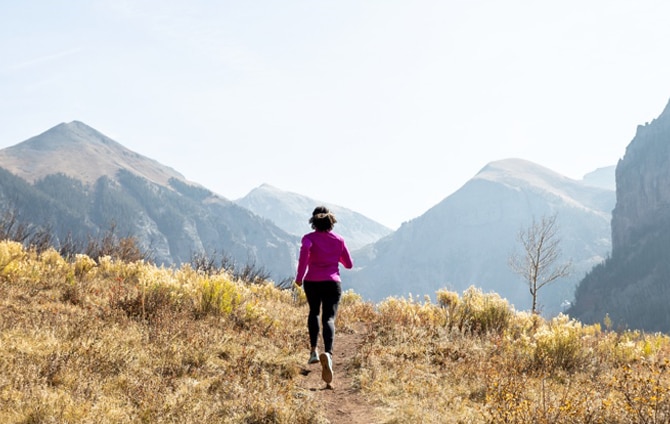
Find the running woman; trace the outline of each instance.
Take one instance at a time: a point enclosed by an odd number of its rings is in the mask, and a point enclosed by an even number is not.
[[[342,292],[339,268],[340,263],[347,269],[353,268],[353,263],[343,238],[332,231],[336,220],[334,215],[324,206],[318,206],[314,210],[309,222],[314,231],[304,235],[301,242],[296,279],[296,285],[304,289],[309,306],[308,327],[311,348],[308,364],[321,363],[322,369],[322,377],[329,387],[333,379],[333,364],[332,360],[335,331],[335,319]],[[320,327],[319,322],[319,315],[321,311],[321,318],[322,334],[325,352],[318,354],[317,345]]]

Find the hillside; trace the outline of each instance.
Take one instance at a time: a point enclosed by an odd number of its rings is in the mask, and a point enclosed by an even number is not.
[[[0,211],[10,211],[34,227],[48,228],[61,243],[72,236],[81,240],[100,234],[113,225],[119,235],[136,237],[140,245],[157,264],[178,265],[190,262],[194,255],[206,255],[218,261],[235,262],[241,267],[250,264],[264,269],[277,281],[289,278],[294,272],[299,239],[286,233],[270,222],[199,185],[188,181],[174,170],[128,149],[81,122],[74,122],[59,125],[35,137],[0,151],[0,167],[8,171],[0,174]]]
[[[572,260],[573,271],[571,276],[544,288],[539,298],[543,313],[552,316],[563,310],[565,303],[572,300],[575,286],[592,267],[605,259],[610,249],[609,227],[611,210],[614,203],[614,192],[573,180],[534,163],[519,159],[508,159],[490,163],[462,187],[421,216],[403,225],[393,234],[355,254],[354,260],[359,269],[346,275],[345,283],[368,299],[378,301],[389,295],[431,295],[439,288],[461,291],[472,285],[498,293],[520,309],[530,309],[530,295],[524,283],[508,266],[508,259],[518,244],[517,233],[532,222],[533,217],[556,214],[559,227],[563,260]]]
[[[325,205],[334,213],[338,220],[335,231],[344,237],[350,250],[355,250],[374,242],[391,233],[392,230],[362,215],[344,207],[317,200],[299,194],[281,190],[268,184],[265,184],[254,189],[241,199],[236,200],[236,203],[269,220],[288,233],[300,237],[311,230],[308,220],[314,207],[321,205]]]
[[[185,266],[179,269],[158,268],[148,264],[79,257],[68,263],[52,249],[39,253],[24,250],[18,243],[0,241],[0,423],[68,423],[113,422],[265,424],[368,423],[499,423],[536,424],[669,422],[670,416],[670,339],[664,335],[602,330],[599,325],[585,326],[562,315],[549,321],[514,311],[500,297],[470,288],[461,294],[439,291],[436,303],[391,298],[375,305],[362,301],[354,292],[345,293],[338,313],[336,342],[334,390],[323,390],[318,366],[307,366],[306,304],[302,291],[279,290],[271,284],[256,284],[234,279],[223,269],[210,274]]]

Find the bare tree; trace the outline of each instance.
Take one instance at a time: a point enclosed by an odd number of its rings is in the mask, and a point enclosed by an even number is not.
[[[537,297],[540,289],[558,279],[569,275],[571,266],[569,261],[561,264],[557,264],[561,254],[560,246],[560,239],[558,235],[558,227],[556,223],[556,215],[545,216],[538,222],[533,218],[532,224],[527,228],[519,231],[517,238],[521,245],[523,250],[521,254],[513,253],[509,259],[509,264],[513,271],[522,277],[528,285],[532,299],[532,313],[537,314]]]

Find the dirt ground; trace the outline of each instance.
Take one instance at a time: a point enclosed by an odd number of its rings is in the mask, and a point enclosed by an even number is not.
[[[321,364],[306,365],[307,353],[305,357],[305,364],[303,370],[304,381],[303,382],[305,389],[311,391],[319,402],[323,404],[325,409],[325,415],[331,424],[374,424],[378,422],[375,418],[374,409],[366,400],[355,386],[351,374],[353,370],[352,362],[358,350],[366,335],[366,328],[361,325],[352,332],[337,332],[335,338],[333,364],[333,389],[326,388],[326,384],[321,378]]]

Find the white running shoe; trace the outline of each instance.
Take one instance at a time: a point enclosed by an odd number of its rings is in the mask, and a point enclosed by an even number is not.
[[[312,351],[314,352],[311,352],[310,357],[308,361],[308,364],[314,364],[320,362],[318,355],[316,351]]]
[[[320,354],[319,358],[322,366],[322,378],[326,383],[330,384],[333,379],[332,358],[329,353],[325,352]]]

